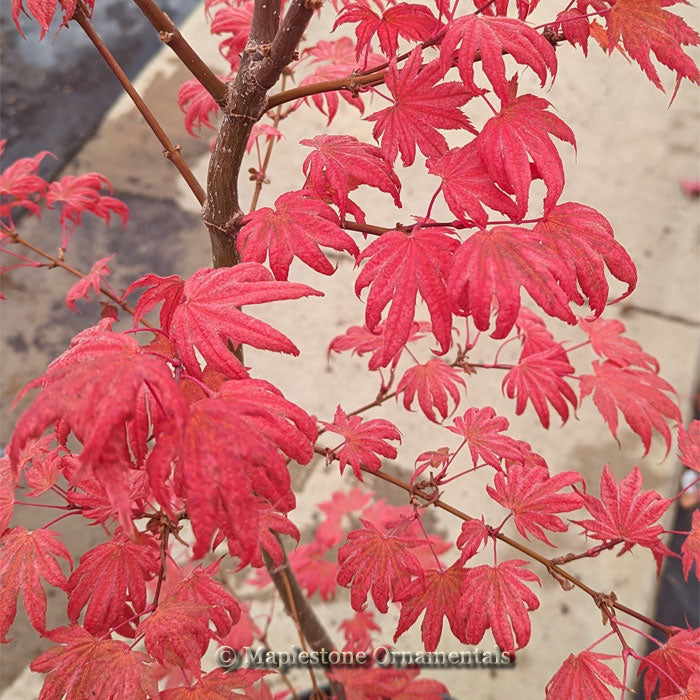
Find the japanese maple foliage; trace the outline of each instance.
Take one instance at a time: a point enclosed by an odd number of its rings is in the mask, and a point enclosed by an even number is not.
[[[67,264],[72,237],[87,215],[127,225],[129,213],[104,174],[67,174],[49,183],[39,173],[45,150],[10,164],[0,175],[0,250],[10,263],[1,269],[62,267],[81,279],[66,289],[65,304],[74,312],[96,299],[104,305],[59,357],[17,396],[33,400],[19,417],[5,457],[0,458],[0,640],[8,643],[20,599],[34,629],[54,644],[30,665],[45,676],[40,698],[273,698],[278,672],[214,669],[206,654],[220,646],[232,653],[257,642],[270,648],[266,627],[241,599],[240,580],[254,587],[274,586],[309,651],[385,652],[411,632],[429,654],[448,638],[459,649],[493,640],[507,664],[539,633],[533,612],[545,607],[549,580],[590,597],[590,613],[606,627],[587,649],[571,649],[542,692],[551,700],[625,697],[629,658],[639,659],[646,694],[690,698],[698,689],[699,632],[664,626],[573,574],[572,560],[592,567],[605,550],[649,549],[659,571],[668,549],[661,520],[673,501],[646,487],[638,466],[617,477],[611,467],[598,464],[599,486],[563,465],[548,464],[537,451],[537,435],[517,437],[486,395],[471,396],[471,374],[488,372],[518,414],[531,413],[546,430],[555,418],[567,424],[588,396],[616,440],[623,418],[647,454],[656,431],[669,451],[676,432],[681,463],[700,473],[700,422],[684,427],[673,387],[661,375],[658,361],[627,335],[623,322],[603,316],[637,287],[637,270],[604,214],[583,203],[561,201],[566,180],[560,149],[577,147],[573,131],[544,96],[528,92],[519,74],[528,70],[544,90],[562,70],[555,49],[621,51],[663,90],[653,57],[680,80],[700,84],[700,72],[683,47],[700,43],[700,36],[663,0],[585,0],[539,9],[537,0],[421,4],[387,0],[205,0],[205,9],[229,72],[221,77],[210,71],[153,0],[133,0],[193,75],[177,96],[187,133],[216,130],[206,192],[151,114],[149,124],[203,208],[215,265],[182,276],[145,274],[121,292],[108,282],[119,261],[107,251],[84,273]],[[302,339],[256,317],[258,307],[295,299],[312,315],[324,294],[294,279],[300,262],[319,275],[333,276],[342,259],[358,268],[353,289],[365,312],[329,342],[328,353],[366,355],[378,389],[357,406],[340,404],[331,387],[319,416],[261,376],[246,348],[298,356]],[[335,698],[443,698],[447,687],[408,668],[372,664],[320,666]],[[286,119],[301,119],[315,108],[332,124],[342,109],[363,120],[364,136],[335,133],[310,134],[300,141],[298,163],[285,164],[295,185],[259,207]],[[105,56],[94,3],[71,0],[11,0],[13,22],[37,21],[43,38],[57,14],[61,28],[75,19]],[[321,495],[313,535],[294,518],[298,494],[288,466],[309,464],[322,456],[329,471],[356,483]],[[104,540],[77,559],[53,525],[71,514],[103,528]],[[22,220],[55,209],[58,257],[23,239]],[[14,509],[30,507],[50,493],[61,516],[30,531],[12,522]],[[484,476],[471,482],[501,523],[452,500],[451,482]],[[686,580],[700,565],[700,514],[696,509],[680,554]],[[428,421],[442,439],[416,455],[399,449],[417,421]],[[315,594],[350,604],[335,628],[327,629],[311,609]],[[68,625],[47,630],[47,586],[64,591]],[[314,43],[304,35],[319,13],[355,37],[332,34]],[[245,213],[236,184],[244,161],[256,186],[252,205]],[[637,652],[650,623],[666,636],[646,658]],[[396,213],[380,223],[364,197],[371,191]],[[380,478],[403,497],[394,505],[369,490]],[[430,505],[453,515],[452,527],[435,528]],[[555,338],[546,316],[569,324],[567,339]],[[402,418],[391,422],[379,409],[393,398]],[[620,642],[619,656],[593,650],[604,640]],[[577,552],[564,553],[560,536],[580,537]],[[412,185],[414,172],[434,178],[426,191]],[[408,483],[389,462],[414,466]],[[586,368],[578,349],[588,347],[597,358]],[[536,26],[529,18],[536,8],[546,23]]]

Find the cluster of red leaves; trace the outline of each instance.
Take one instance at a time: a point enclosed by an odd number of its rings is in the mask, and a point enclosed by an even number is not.
[[[294,342],[242,308],[321,294],[289,279],[295,258],[325,276],[337,269],[323,248],[350,255],[361,268],[354,286],[358,297],[367,289],[365,322],[332,339],[329,351],[370,354],[369,369],[382,372],[381,400],[398,374],[394,393],[408,411],[416,404],[431,422],[447,421],[462,403],[476,338],[450,362],[442,358],[455,348],[455,319],[497,339],[520,340],[518,360],[508,366],[502,387],[520,415],[530,403],[546,429],[553,409],[564,423],[588,394],[616,438],[620,411],[648,453],[654,428],[671,448],[669,421],[681,421],[671,386],[659,376],[658,362],[624,334],[624,324],[599,318],[611,300],[610,277],[625,287],[616,300],[631,294],[638,280],[634,264],[602,214],[580,203],[560,202],[565,178],[558,142],[576,146],[574,133],[543,98],[519,91],[517,69],[530,69],[543,86],[558,73],[551,32],[587,52],[591,35],[609,52],[618,50],[637,62],[656,87],[662,87],[650,54],[681,77],[700,83],[700,72],[681,47],[699,43],[700,37],[660,0],[580,0],[559,13],[545,34],[524,22],[538,1],[517,0],[513,18],[506,0],[457,17],[449,3],[437,2],[437,13],[425,5],[381,0],[337,1],[335,28],[354,24],[356,41],[343,37],[306,46],[291,72],[306,71],[302,87],[377,69],[386,88],[367,88],[390,104],[367,115],[377,146],[346,135],[323,134],[300,141],[308,149],[298,187],[243,218],[236,242],[243,263],[233,268],[197,270],[186,279],[149,274],[131,284],[122,298],[140,289],[133,325],[161,305],[152,343],[141,346],[132,334],[114,330],[112,317],[76,336],[70,348],[23,391],[40,390],[20,419],[0,469],[0,638],[6,642],[21,593],[31,625],[56,644],[31,665],[47,675],[41,697],[167,698],[272,697],[256,671],[202,673],[201,660],[211,641],[242,647],[260,635],[252,619],[217,579],[220,560],[185,571],[168,559],[167,543],[188,519],[194,539],[190,554],[199,560],[225,541],[231,558],[258,571],[252,582],[265,585],[264,558],[279,566],[285,559],[277,534],[301,538],[289,515],[296,503],[286,462],[308,464],[317,451],[318,424],[343,441],[325,451],[359,478],[397,456],[401,433],[391,421],[336,410],[332,422],[317,421],[265,380],[253,378],[235,353],[243,346],[298,355]],[[446,621],[453,635],[464,644],[478,644],[488,632],[509,655],[529,644],[538,578],[521,559],[501,559],[495,541],[510,520],[520,535],[551,545],[549,535],[569,529],[563,515],[585,507],[591,518],[572,520],[603,547],[647,547],[658,563],[668,554],[659,520],[671,503],[654,491],[643,491],[639,469],[617,481],[605,466],[598,498],[588,492],[581,473],[553,473],[531,446],[508,435],[509,421],[487,406],[468,407],[443,428],[460,439],[459,447],[428,450],[417,458],[412,487],[436,489],[452,479],[467,450],[471,463],[462,474],[490,466],[493,479],[484,491],[506,514],[496,529],[482,518],[464,521],[449,562],[440,559],[454,544],[425,532],[422,511],[414,505],[394,507],[355,488],[318,505],[325,515],[312,540],[291,552],[288,560],[304,592],[330,600],[339,586],[348,587],[354,616],[339,624],[349,650],[369,650],[378,629],[368,604],[385,614],[392,603],[399,611],[394,643],[420,619],[425,650],[436,650]],[[11,251],[14,210],[58,209],[64,250],[85,213],[126,223],[128,212],[105,177],[94,172],[49,183],[38,175],[45,151],[10,165],[0,176],[0,231],[3,249],[26,265],[40,265]],[[103,525],[110,538],[83,555],[76,566],[56,530],[10,527],[15,489],[23,476],[32,499],[50,490],[62,499],[61,509]],[[348,216],[364,231],[363,187],[381,191],[401,207],[402,168],[423,166],[440,184],[412,225],[398,224],[362,246],[348,232]],[[696,690],[700,643],[696,631],[682,630],[642,662],[645,690],[667,696]],[[416,669],[334,669],[328,676],[344,684],[349,698],[439,698],[447,690],[440,683],[416,678]],[[608,698],[624,685],[604,662],[612,657],[589,650],[569,656],[547,686],[547,698]],[[232,73],[238,69],[253,18],[254,0],[206,0],[205,7]],[[580,327],[597,356],[592,373],[575,376],[567,348],[550,334],[543,319],[520,303],[523,289],[545,314]],[[178,98],[189,134],[212,124],[220,106],[195,79],[183,85]],[[76,11],[76,0],[11,0],[16,25],[22,12],[37,19],[43,37],[60,6],[64,25]],[[310,102],[332,122],[343,100],[365,114],[366,93],[357,86],[297,100],[291,112]],[[47,631],[43,581],[66,592],[69,626]],[[111,257],[104,257],[67,293],[66,304],[104,290]],[[700,422],[679,431],[681,461],[700,472]],[[700,563],[700,513],[682,548],[684,575]],[[250,134],[247,151],[282,136],[277,127],[261,122]],[[432,335],[437,355],[421,362],[407,345]],[[477,125],[466,112],[471,99],[487,103],[492,115]],[[456,220],[437,224],[430,216],[439,195]],[[159,693],[158,680],[175,668],[184,680]],[[490,542],[495,546],[493,564],[471,562]],[[445,132],[469,133],[471,139],[451,149]],[[430,322],[416,321],[419,303],[426,304]],[[536,179],[545,186],[541,202],[531,194]],[[572,306],[589,306],[592,316],[578,317]],[[115,637],[144,642],[145,653]],[[399,370],[407,354],[416,362]],[[508,218],[494,223],[489,210]]]

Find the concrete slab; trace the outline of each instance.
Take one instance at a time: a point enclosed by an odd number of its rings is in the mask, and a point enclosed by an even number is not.
[[[611,312],[623,318],[630,336],[661,361],[662,375],[677,387],[681,407],[688,407],[698,348],[698,228],[700,202],[685,199],[678,180],[695,176],[698,163],[698,97],[689,85],[682,88],[671,111],[666,111],[666,98],[648,84],[636,66],[603,55],[593,46],[588,61],[568,47],[559,48],[560,76],[548,97],[579,138],[578,157],[562,148],[568,180],[563,200],[579,201],[601,209],[640,268],[639,291]],[[119,100],[97,133],[70,165],[70,172],[103,171],[132,208],[133,221],[125,235],[116,229],[89,228],[69,253],[85,270],[97,258],[117,251],[115,286],[123,286],[147,270],[187,275],[209,262],[207,237],[192,198],[125,100]],[[347,258],[337,257],[338,272],[329,279],[295,263],[291,277],[323,291],[326,298],[274,304],[252,312],[289,335],[302,351],[298,359],[249,350],[245,354],[255,376],[277,383],[287,396],[324,420],[330,420],[337,403],[349,410],[374,399],[378,382],[364,370],[365,362],[342,355],[326,365],[326,346],[332,337],[362,319],[362,306],[351,291],[356,274]],[[500,378],[482,370],[467,379],[467,397],[460,407],[491,405],[510,420],[513,436],[530,441],[555,471],[578,469],[595,485],[606,462],[618,477],[638,463],[644,471],[645,486],[669,494],[676,490],[678,471],[673,455],[666,459],[659,439],[645,459],[638,439],[624,426],[618,447],[588,399],[568,425],[543,431],[531,410],[516,418],[513,404],[500,395]],[[518,657],[516,669],[505,671],[432,670],[424,675],[444,680],[455,697],[489,700],[517,693],[524,700],[542,697],[544,685],[570,651],[580,651],[604,633],[597,610],[582,592],[563,592],[556,582],[532,565],[542,580],[541,608],[532,615],[533,641]],[[72,283],[57,272],[20,271],[8,276],[17,303],[3,316],[3,366],[8,367],[3,402],[35,375],[64,347],[77,328],[96,322],[96,307],[84,306],[85,316],[75,317],[60,309],[62,296]],[[261,205],[269,205],[280,192],[303,186],[301,167],[306,151],[297,146],[299,139],[319,133],[349,133],[370,142],[372,129],[347,108],[327,130],[323,116],[311,110],[297,113],[281,124],[286,137],[275,149],[270,185],[265,187]],[[590,564],[572,564],[570,571],[601,591],[615,589],[621,601],[649,615],[657,588],[653,560],[648,552],[635,552],[620,560],[606,552]],[[184,134],[174,99],[179,85],[189,77],[166,49],[136,81],[142,92],[204,181],[209,137],[195,142]],[[386,468],[407,479],[417,453],[458,442],[454,437],[390,401],[367,415],[396,420],[405,438],[397,462]],[[342,478],[320,460],[308,467],[294,469],[299,505],[292,518],[307,537],[317,521],[316,505],[333,491],[356,484],[350,472]],[[404,212],[395,212],[387,195],[361,192],[374,224],[392,223],[422,212],[436,184],[435,179],[418,173],[403,189]],[[468,482],[456,481],[444,499],[469,512],[498,520],[501,511],[485,496],[486,473]],[[207,57],[215,67],[218,59],[199,12],[182,29],[195,47],[209,46]],[[332,628],[350,612],[346,591],[340,590],[335,601],[325,605],[315,598],[321,618]],[[284,615],[277,615],[270,626],[269,638],[280,651],[297,642],[293,626]],[[262,618],[270,612],[270,598],[235,579],[235,590]],[[36,697],[37,677],[26,671],[2,696],[3,700]],[[454,541],[461,523],[432,511],[436,528]],[[404,502],[402,495],[367,476],[365,486],[394,503]],[[404,651],[421,649],[417,625],[395,644]],[[49,245],[57,231],[32,224],[25,233]],[[378,642],[391,640],[398,614],[384,616]],[[555,539],[566,551],[582,547],[575,529]],[[558,338],[577,339],[574,329],[552,322],[549,326]],[[443,652],[462,647],[445,632],[438,648]],[[584,373],[590,356],[585,348],[577,353],[576,364]],[[308,685],[307,676],[291,676],[299,688]],[[316,25],[309,32],[310,43],[322,36]],[[493,357],[484,349],[474,361]],[[76,539],[71,549],[91,546]],[[492,647],[488,634],[480,648]],[[28,307],[25,300],[35,294],[37,300]],[[613,644],[600,650],[615,652]]]

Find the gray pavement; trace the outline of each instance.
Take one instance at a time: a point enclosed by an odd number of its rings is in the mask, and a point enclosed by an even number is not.
[[[700,202],[686,199],[679,180],[697,178],[700,159],[698,97],[691,85],[683,85],[670,111],[667,98],[619,56],[606,57],[594,46],[588,60],[567,46],[559,48],[560,74],[548,97],[578,137],[578,156],[562,147],[568,183],[562,201],[579,201],[601,210],[639,267],[639,286],[632,297],[610,311],[626,323],[629,335],[660,360],[663,376],[677,388],[680,406],[688,412],[696,367],[700,323],[698,242]],[[68,261],[85,270],[98,258],[116,252],[112,285],[122,287],[145,272],[186,275],[209,262],[207,237],[195,203],[146,127],[122,97],[93,136],[67,166],[65,172],[103,171],[133,211],[129,229],[90,224],[77,233]],[[254,312],[293,338],[302,351],[299,359],[251,351],[245,357],[256,375],[278,384],[289,398],[327,421],[338,403],[349,409],[373,399],[377,388],[362,362],[343,355],[326,366],[326,343],[350,324],[361,322],[362,307],[351,291],[356,273],[347,259],[338,258],[339,270],[331,279],[295,265],[290,276],[325,292],[326,298],[272,305]],[[618,447],[588,399],[568,425],[543,431],[531,409],[518,418],[490,374],[468,376],[467,400],[460,407],[489,405],[510,418],[513,436],[530,441],[555,470],[578,469],[595,489],[606,462],[618,477],[639,463],[644,472],[645,486],[669,495],[677,490],[678,465],[672,453],[667,459],[658,439],[645,459],[638,439],[624,426]],[[494,700],[515,694],[524,700],[542,697],[544,685],[569,652],[582,650],[603,634],[599,614],[584,594],[564,591],[542,571],[541,608],[532,615],[533,638],[512,672],[435,670],[424,674],[445,681],[454,697]],[[82,315],[70,314],[61,300],[72,281],[60,271],[20,271],[3,278],[3,293],[10,298],[2,313],[2,403],[7,406],[17,390],[40,373],[79,329],[97,321],[98,306],[81,304]],[[185,134],[175,100],[178,88],[189,76],[166,49],[144,69],[136,85],[204,182],[210,134],[197,142]],[[615,590],[620,600],[646,613],[652,613],[657,585],[653,560],[647,551],[636,551],[620,559],[606,552],[591,563],[571,565],[571,572],[600,590]],[[280,192],[302,186],[300,139],[327,131],[322,115],[304,110],[283,123],[285,138],[274,151],[270,183],[260,204],[269,205]],[[336,489],[352,487],[353,477],[318,463],[295,471],[299,505],[292,518],[307,537],[317,516],[315,505]],[[41,647],[21,615],[13,630],[17,641],[3,650],[3,684],[17,680],[1,697],[5,700],[37,697],[41,678],[23,668]],[[448,443],[444,431],[390,403],[382,415],[399,422],[405,437],[394,471],[405,478],[416,454]],[[485,496],[479,479],[455,486],[447,500],[468,511],[495,517],[499,511]],[[183,33],[216,69],[223,68],[199,11],[183,26]],[[57,223],[47,216],[42,222],[23,221],[23,235],[50,249],[56,246]],[[422,204],[434,184],[419,174],[405,186],[403,219]],[[349,133],[369,142],[372,125],[356,120],[356,112],[345,109],[330,128],[333,133]],[[280,650],[295,644],[295,629],[282,614],[270,626],[269,637]],[[262,616],[269,610],[270,599],[231,575],[238,595]],[[319,615],[332,627],[351,610],[344,590],[332,604],[319,603]],[[366,196],[373,224],[397,220],[386,197]],[[62,529],[75,556],[93,546],[98,533]],[[434,524],[449,539],[455,539],[460,524],[437,513]],[[420,649],[418,624],[395,645],[402,650]],[[581,549],[576,527],[555,539],[565,550]],[[394,502],[401,502],[401,496],[368,479],[365,485]],[[552,321],[550,328],[560,340],[576,338],[574,330]],[[394,613],[383,619],[383,641],[390,640],[397,617]],[[443,651],[458,650],[460,645],[445,632],[438,648]],[[576,360],[583,373],[590,358],[584,349]],[[8,440],[12,419],[3,421],[1,442]],[[309,32],[309,42],[322,36],[315,25]],[[48,625],[61,624],[59,613],[52,614]]]

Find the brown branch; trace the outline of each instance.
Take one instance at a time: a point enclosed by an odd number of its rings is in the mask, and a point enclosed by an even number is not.
[[[167,14],[152,0],[133,0],[134,4],[138,7],[151,24],[159,33],[161,39],[178,57],[185,66],[217,102],[223,101],[227,94],[226,84],[219,79],[184,38]]]
[[[250,33],[234,83],[229,86],[230,93],[222,110],[224,115],[214,152],[210,161],[208,176],[208,196],[204,211],[204,219],[209,229],[214,267],[233,266],[239,262],[236,240],[243,213],[239,204],[238,177],[248,138],[252,127],[270,107],[267,102],[266,91],[276,83],[285,67],[292,61],[298,44],[314,11],[317,0],[293,0],[280,28],[276,30],[275,18],[278,12],[278,0],[256,0]]]
[[[180,147],[173,144],[162,127],[135,88],[119,64],[105,45],[90,23],[88,11],[82,0],[78,5],[73,18],[81,27],[94,45],[116,77],[164,148],[163,155],[174,164],[190,188],[200,204],[205,204],[206,194],[180,153]]]

